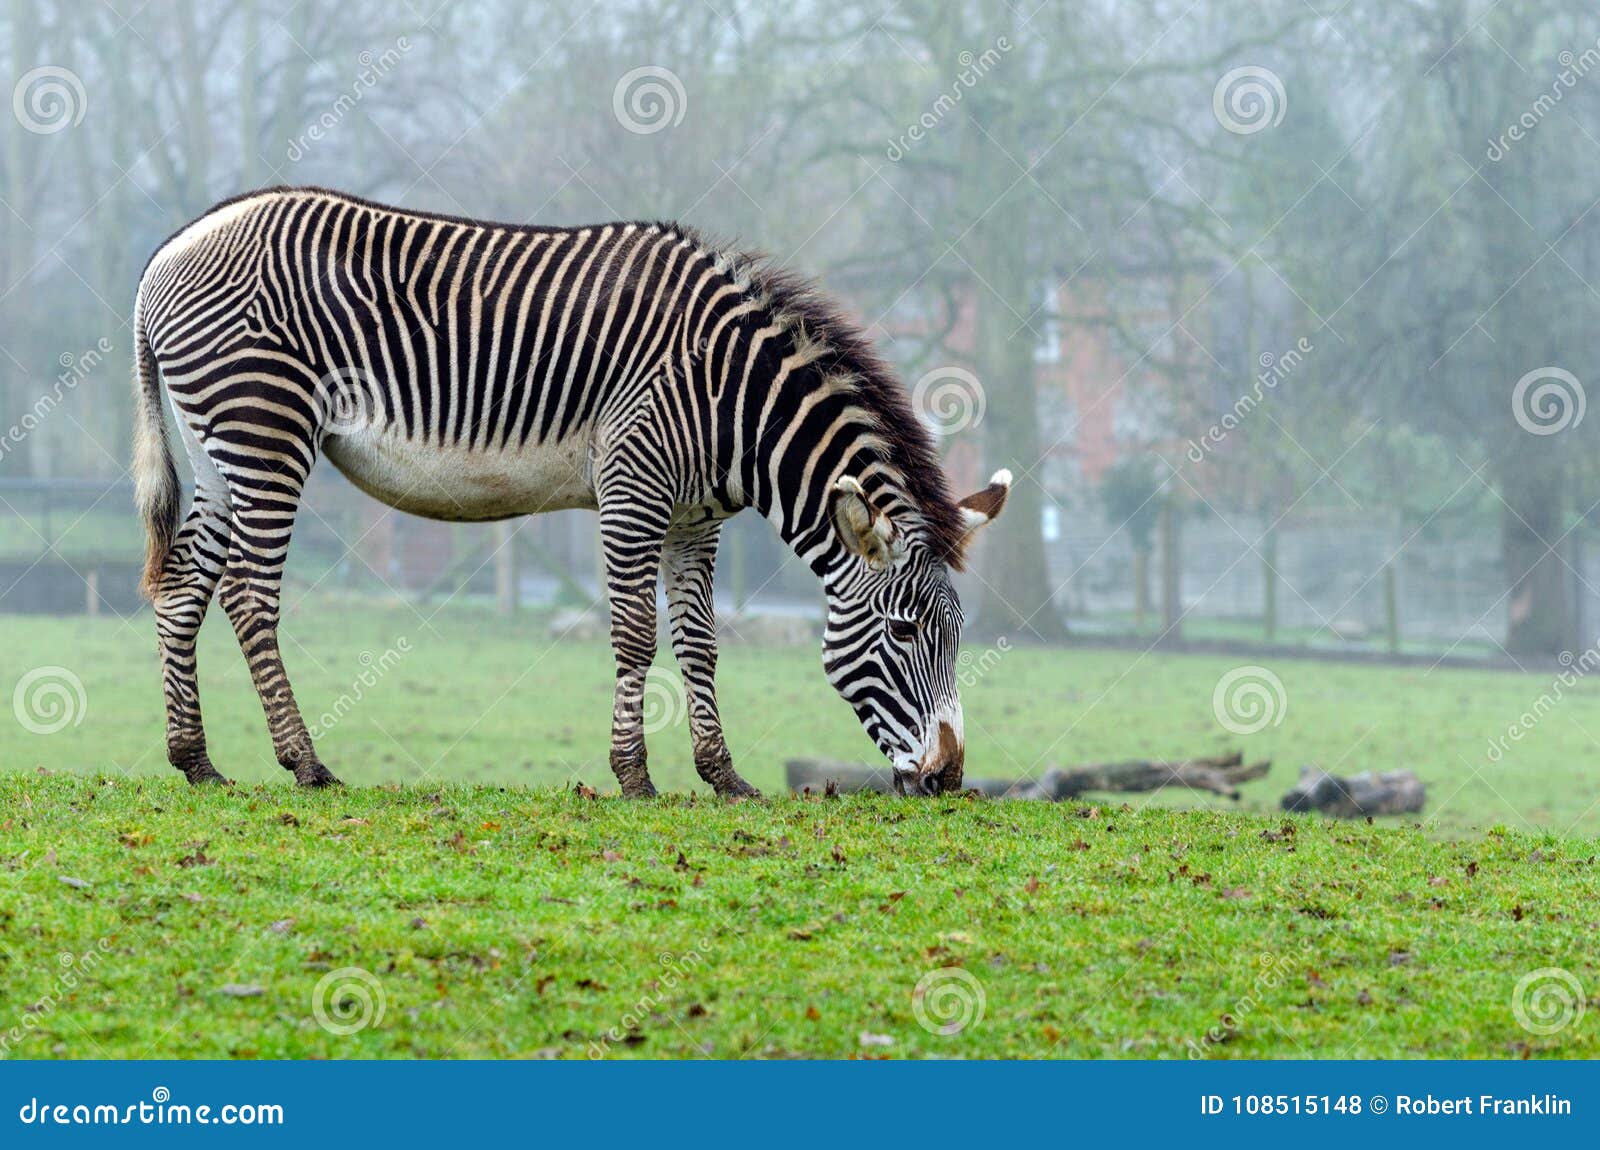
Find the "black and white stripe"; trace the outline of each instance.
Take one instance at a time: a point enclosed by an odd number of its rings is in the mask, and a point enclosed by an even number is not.
[[[641,713],[645,674],[655,654],[657,577],[665,571],[672,642],[686,685],[696,768],[720,795],[755,794],[733,769],[714,698],[716,643],[710,588],[721,520],[754,506],[823,580],[829,606],[824,655],[829,676],[909,787],[926,792],[959,786],[963,736],[954,673],[961,618],[949,577],[972,531],[1000,512],[1010,475],[958,504],[950,499],[930,441],[895,381],[854,329],[800,281],[673,224],[619,223],[574,229],[508,226],[398,210],[318,189],[275,189],[223,203],[165,242],[148,263],[136,299],[139,503],[151,536],[145,583],[155,605],[163,663],[170,761],[195,782],[221,779],[207,756],[196,687],[195,638],[213,592],[233,624],[263,702],[278,759],[308,786],[336,781],[317,756],[284,672],[277,636],[282,571],[302,490],[320,453],[371,494],[403,509],[450,520],[489,520],[572,506],[599,510],[617,672],[611,762],[626,795],[650,795]],[[176,477],[159,407],[163,379],[198,482],[194,504],[180,522]]]

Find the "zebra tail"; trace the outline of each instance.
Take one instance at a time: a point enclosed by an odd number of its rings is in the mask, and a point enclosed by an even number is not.
[[[180,492],[176,467],[167,436],[161,402],[159,369],[146,329],[140,299],[136,297],[134,322],[135,354],[135,374],[133,475],[135,483],[135,502],[147,533],[147,554],[140,591],[152,600],[159,585],[161,573],[178,529]]]

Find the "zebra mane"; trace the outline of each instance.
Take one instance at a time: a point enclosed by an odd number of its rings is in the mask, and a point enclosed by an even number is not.
[[[862,331],[811,278],[774,264],[765,254],[709,243],[693,232],[687,234],[712,252],[713,264],[790,335],[798,354],[814,372],[820,387],[849,389],[856,403],[870,418],[888,464],[897,474],[899,486],[919,514],[926,544],[939,559],[958,571],[963,567],[967,530],[963,515],[951,494],[933,436],[912,407],[905,388]],[[682,225],[663,225],[685,234]]]

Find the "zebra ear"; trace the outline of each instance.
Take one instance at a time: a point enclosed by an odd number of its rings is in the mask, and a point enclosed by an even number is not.
[[[960,500],[958,506],[961,511],[966,530],[966,540],[969,544],[976,532],[1000,515],[1006,503],[1013,478],[1010,471],[1002,469],[994,474],[985,488]]]
[[[875,571],[886,571],[905,554],[904,541],[888,515],[872,506],[859,482],[847,476],[836,481],[830,493],[831,514],[836,531],[846,548],[863,559]]]

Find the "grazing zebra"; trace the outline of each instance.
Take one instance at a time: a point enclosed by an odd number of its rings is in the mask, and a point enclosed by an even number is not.
[[[974,531],[1000,513],[1012,478],[1006,471],[959,504],[950,497],[932,443],[893,377],[856,330],[798,279],[671,223],[619,223],[579,228],[510,226],[400,210],[319,189],[272,189],[223,202],[164,242],[145,267],[135,300],[137,501],[150,538],[143,585],[154,603],[163,672],[169,761],[193,783],[225,781],[208,757],[197,693],[195,640],[213,591],[234,627],[266,714],[277,760],[304,786],[338,782],[318,757],[285,673],[277,637],[282,572],[302,491],[319,452],[362,489],[398,509],[451,521],[485,521],[575,506],[598,510],[617,673],[610,762],[626,796],[654,795],[646,764],[641,695],[656,651],[656,580],[664,572],[672,643],[685,683],[695,768],[720,796],[757,794],[735,771],[717,713],[712,572],[722,520],[754,506],[821,579],[826,593],[825,672],[888,759],[903,794],[957,790],[963,770],[962,714],[954,674],[962,614],[950,580]],[[163,377],[195,478],[195,498],[185,518],[159,398]]]

